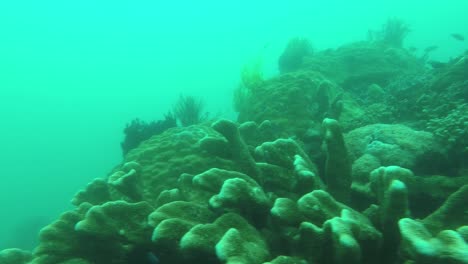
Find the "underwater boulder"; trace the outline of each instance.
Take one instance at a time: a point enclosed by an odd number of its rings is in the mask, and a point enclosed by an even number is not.
[[[367,86],[374,84],[385,86],[393,79],[405,74],[421,72],[424,68],[424,64],[416,57],[405,49],[389,45],[379,42],[371,42],[363,41],[343,45],[336,49],[331,49],[315,53],[311,56],[305,57],[303,68],[319,72],[328,78],[334,81],[346,90],[360,91],[364,91]]]
[[[0,253],[0,263],[5,264],[25,264],[30,263],[28,262],[32,260],[32,256],[31,252],[15,248],[10,249],[1,250]]]
[[[468,264],[468,244],[463,238],[461,234],[453,230],[444,230],[434,235],[426,229],[426,227],[419,221],[407,218],[404,218],[399,221],[399,226],[402,236],[402,243],[401,248],[402,256],[416,263],[447,264],[445,263],[458,264]]]
[[[407,168],[411,170],[416,174],[424,173],[425,174],[435,174],[440,173],[436,167],[432,173],[428,168],[432,168],[433,164],[440,164],[440,158],[444,156],[443,149],[432,133],[414,130],[406,126],[397,124],[374,124],[358,128],[351,131],[345,135],[345,140],[352,160],[355,161],[365,154],[371,155],[376,158],[382,166],[389,166],[393,165]],[[431,156],[435,160],[430,160]]]

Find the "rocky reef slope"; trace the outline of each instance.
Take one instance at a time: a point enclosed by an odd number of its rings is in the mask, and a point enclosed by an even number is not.
[[[467,167],[468,89],[468,58],[462,55],[438,69],[427,68],[424,63],[405,50],[380,44],[355,43],[341,48],[308,55],[301,67],[269,80],[263,80],[250,87],[244,97],[238,123],[226,120],[180,128],[172,128],[145,141],[126,155],[124,162],[107,177],[96,179],[76,194],[73,200],[75,207],[41,230],[40,243],[33,253],[11,248],[0,252],[0,264],[75,264],[180,263],[276,264],[431,263],[468,263],[468,179]]]

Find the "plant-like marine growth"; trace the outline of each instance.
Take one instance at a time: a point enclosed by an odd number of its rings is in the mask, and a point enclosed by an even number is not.
[[[172,113],[168,112],[165,116],[163,120],[153,121],[149,123],[143,121],[138,118],[133,119],[130,123],[127,124],[124,130],[125,137],[123,142],[121,142],[121,147],[124,156],[132,149],[136,148],[141,142],[150,138],[151,136],[159,134],[172,127],[176,127],[176,119]]]
[[[233,94],[233,103],[234,111],[239,112],[240,112],[246,109],[250,103],[251,91],[241,83],[234,89]]]
[[[253,91],[263,84],[264,80],[262,69],[263,65],[263,61],[262,56],[259,55],[244,65],[241,71],[240,80],[238,87],[234,89],[233,93],[234,101],[234,109],[237,113],[248,108],[250,104],[250,99]]]
[[[398,18],[389,18],[385,24],[383,24],[381,30],[377,31],[369,31],[369,37],[370,41],[383,43],[384,44],[395,47],[400,48],[403,46],[404,39],[406,38],[410,31],[409,26],[402,20]]]
[[[297,37],[290,39],[285,49],[281,55],[280,55],[278,63],[280,73],[290,72],[298,69],[302,67],[304,57],[312,54],[313,50],[312,46],[310,42],[307,38]]]
[[[183,127],[188,126],[200,123],[208,119],[208,113],[203,113],[204,109],[205,109],[205,105],[204,101],[200,98],[188,95],[189,96],[181,95],[173,108],[174,117],[178,120]]]
[[[263,59],[261,55],[259,55],[244,65],[241,71],[241,81],[242,85],[243,85],[249,89],[255,89],[255,87],[261,84],[264,80],[262,69],[263,69]]]

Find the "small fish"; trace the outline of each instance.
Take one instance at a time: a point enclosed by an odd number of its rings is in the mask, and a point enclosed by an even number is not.
[[[440,62],[438,61],[433,60],[426,62],[434,69],[439,69],[444,67],[448,64],[446,63]]]
[[[459,41],[464,41],[465,39],[463,35],[457,33],[454,33],[450,35],[455,39]]]
[[[427,53],[434,51],[434,50],[438,49],[438,46],[434,45],[430,46],[424,49],[424,52]]]

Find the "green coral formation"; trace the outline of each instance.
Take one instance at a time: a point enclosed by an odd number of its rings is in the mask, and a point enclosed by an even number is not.
[[[424,227],[424,225],[412,219],[405,218],[400,220],[399,224],[402,235],[402,239],[404,244],[404,254],[408,255],[409,258],[414,259],[416,263],[433,263],[437,264],[448,263],[455,263],[463,264],[468,263],[468,245],[461,235],[455,231],[451,230],[444,230],[434,236]]]
[[[323,124],[325,131],[325,141],[327,148],[327,158],[325,166],[325,177],[329,192],[342,202],[348,202],[350,198],[350,190],[352,181],[351,176],[351,164],[348,156],[348,152],[341,130],[341,128],[336,120],[330,119],[324,119]]]
[[[248,107],[243,109],[239,113],[239,122],[252,121],[260,123],[268,119],[272,124],[280,129],[281,136],[285,137],[293,135],[304,135],[310,127],[319,126],[323,118],[327,116],[329,112],[339,112],[339,103],[337,103],[341,97],[341,90],[335,85],[319,73],[303,71],[298,71],[285,74],[264,82],[253,90],[250,95],[252,99]],[[327,98],[328,102],[319,99]]]
[[[467,246],[463,238],[466,222],[466,186],[453,194],[440,208],[420,221],[411,219],[410,194],[414,174],[409,170],[394,166],[376,168],[361,189],[368,196],[366,201],[353,199],[352,171],[344,137],[336,120],[326,119],[324,123],[329,165],[343,170],[332,174],[331,167],[322,174],[303,148],[303,143],[290,138],[261,143],[255,147],[250,145],[261,140],[252,133],[241,133],[243,126],[224,119],[214,122],[211,127],[200,125],[170,130],[154,137],[129,153],[134,160],[125,162],[105,179],[95,180],[77,194],[73,201],[77,206],[41,231],[40,244],[24,263],[150,263],[148,259],[156,259],[162,263],[245,263],[249,264],[264,263],[396,263],[402,258],[424,264],[425,258],[418,247],[420,240],[434,247],[432,255],[436,261],[442,254],[451,261],[463,259],[462,250]],[[450,239],[450,249],[437,248],[438,244]],[[413,234],[412,223],[423,231]],[[331,182],[345,180],[345,185]],[[326,179],[338,175],[341,179]],[[151,177],[161,177],[157,183]],[[364,202],[367,209],[361,211]]]
[[[420,263],[468,263],[468,243],[466,234],[468,219],[467,207],[466,202],[468,199],[468,184],[466,184],[457,191],[448,197],[444,204],[437,210],[425,218],[419,221],[406,218],[402,218],[399,222],[402,238],[402,242],[404,246],[402,252],[410,257]]]
[[[5,264],[18,264],[30,262],[32,258],[32,254],[29,252],[20,249],[14,248],[12,249],[7,249],[0,251],[0,263]]]
[[[109,176],[108,181],[96,180],[85,189],[77,194],[74,201],[81,204],[74,210],[66,213],[56,222],[45,228],[41,233],[41,243],[34,253],[32,263],[133,263],[144,260],[148,254],[153,254],[163,263],[391,263],[398,261],[400,248],[407,253],[408,259],[418,260],[417,249],[411,249],[405,229],[397,224],[410,220],[411,212],[408,205],[408,189],[404,182],[414,176],[409,170],[398,167],[382,167],[371,172],[367,193],[375,198],[376,204],[367,204],[369,208],[361,212],[352,207],[357,207],[352,200],[339,202],[333,188],[342,188],[349,193],[351,186],[328,186],[329,182],[322,183],[316,167],[304,151],[299,143],[291,139],[278,139],[272,142],[264,142],[254,150],[249,150],[249,146],[239,132],[239,126],[225,119],[212,124],[215,129],[202,126],[191,127],[192,131],[205,131],[201,134],[192,133],[187,142],[197,142],[199,149],[201,140],[210,137],[216,139],[210,149],[217,145],[235,152],[219,156],[220,152],[211,150],[204,153],[215,165],[199,173],[195,169],[179,174],[165,174],[176,179],[159,181],[163,191],[155,192],[153,186],[143,184],[144,166],[134,161],[124,163]],[[450,197],[441,208],[422,221],[428,223],[439,223],[442,229],[447,227],[443,224],[453,211],[464,210],[465,188]],[[344,139],[335,120],[325,120],[325,125],[330,131],[327,151],[339,156],[344,160],[333,163],[338,166],[348,159]],[[152,149],[167,145],[180,131],[175,129],[167,132],[173,135],[160,135],[153,138],[151,144],[143,144],[147,149],[136,149],[137,153],[154,153]],[[194,147],[188,143],[185,148],[169,153],[161,151],[142,163],[156,164],[163,154],[170,161]],[[140,186],[143,194],[138,202],[128,195],[136,186]],[[451,224],[448,228],[459,228],[463,225],[464,218]],[[351,176],[351,166],[342,172]],[[98,195],[97,190],[104,190],[105,195]],[[465,245],[459,241],[457,247]],[[453,254],[460,254],[459,248]]]
[[[306,59],[305,68],[323,73],[326,77],[335,81],[341,86],[346,89],[358,91],[372,84],[376,84],[382,86],[389,84],[394,78],[400,75],[417,72],[422,72],[423,68],[415,57],[405,50],[397,47],[389,46],[384,43],[358,42],[353,44],[344,45],[332,52],[327,51],[313,54],[310,58]]]
[[[76,194],[72,201],[74,207],[40,231],[40,244],[32,253],[13,249],[0,251],[0,262],[40,264],[60,263],[105,264],[147,263],[268,264],[365,264],[382,263],[387,264],[468,263],[468,191],[466,121],[468,76],[465,56],[455,59],[438,69],[432,69],[401,46],[407,27],[396,20],[388,23],[373,41],[352,43],[333,50],[310,52],[307,43],[299,40],[288,47],[281,60],[284,73],[270,79],[264,79],[257,66],[243,72],[243,87],[235,100],[239,111],[239,123],[225,119],[166,130],[144,141],[127,153],[124,160],[104,178],[95,179]]]

